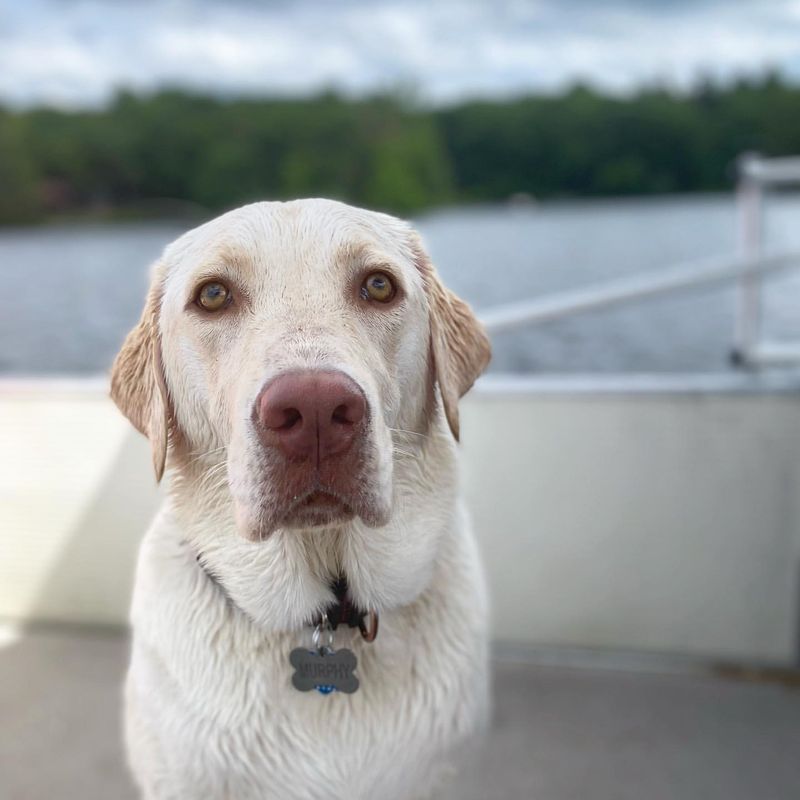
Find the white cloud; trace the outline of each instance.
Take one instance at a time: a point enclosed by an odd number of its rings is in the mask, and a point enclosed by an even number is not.
[[[795,75],[800,71],[800,1],[775,0],[771,2],[615,0],[601,3],[584,0],[346,0],[304,0],[264,3],[224,0],[29,0],[0,7],[0,100],[21,105],[44,102],[70,106],[102,103],[118,86],[149,90],[165,83],[212,91],[256,93],[305,93],[329,87],[355,94],[400,84],[415,87],[426,100],[445,101],[467,95],[506,94],[529,90],[553,90],[579,79],[613,91],[626,92],[643,83],[663,82],[676,86],[689,86],[700,74],[724,78],[774,67]]]

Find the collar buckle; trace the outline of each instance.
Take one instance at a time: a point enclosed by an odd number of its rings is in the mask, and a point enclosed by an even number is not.
[[[358,628],[365,642],[374,642],[378,632],[378,614],[374,611],[364,611],[355,606],[349,599],[347,581],[344,576],[340,576],[332,583],[331,588],[336,598],[337,602],[326,607],[318,620],[326,619],[332,630],[336,630],[339,625],[345,625],[350,628]]]

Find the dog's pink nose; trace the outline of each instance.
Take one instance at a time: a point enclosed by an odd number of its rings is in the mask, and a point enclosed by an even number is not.
[[[347,451],[355,438],[366,412],[366,401],[363,393],[354,381],[339,371],[306,370],[284,374],[269,383],[257,399],[256,412],[268,442],[275,445],[291,460],[320,462],[329,457]]]

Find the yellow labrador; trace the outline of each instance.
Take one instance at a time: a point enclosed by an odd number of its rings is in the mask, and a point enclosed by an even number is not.
[[[132,611],[134,640],[126,693],[126,726],[130,764],[147,800],[394,799],[429,796],[458,749],[481,724],[487,709],[486,610],[481,567],[459,494],[455,441],[458,437],[458,401],[489,361],[489,341],[467,305],[444,288],[413,230],[401,220],[326,200],[250,204],[191,231],[166,248],[155,268],[142,320],[127,338],[112,370],[112,398],[151,443],[156,474],[171,473],[167,498],[141,546]]]

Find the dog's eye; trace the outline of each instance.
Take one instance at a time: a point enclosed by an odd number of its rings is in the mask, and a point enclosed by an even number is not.
[[[208,311],[217,311],[223,308],[228,302],[230,298],[230,293],[227,287],[223,284],[217,281],[209,281],[201,286],[196,301],[201,307]]]
[[[376,272],[369,275],[366,279],[361,289],[361,295],[363,299],[367,300],[371,299],[383,303],[388,302],[395,296],[395,288],[391,280],[385,273],[380,272]]]

